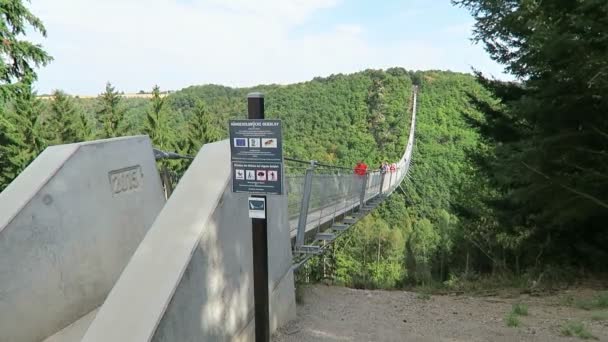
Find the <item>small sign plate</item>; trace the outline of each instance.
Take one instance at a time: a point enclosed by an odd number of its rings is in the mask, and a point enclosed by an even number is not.
[[[248,201],[249,215],[250,218],[265,219],[266,217],[266,199],[263,197],[249,197]]]

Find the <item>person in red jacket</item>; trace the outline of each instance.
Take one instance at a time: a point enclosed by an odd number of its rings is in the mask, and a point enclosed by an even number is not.
[[[354,170],[355,174],[359,175],[360,176],[364,176],[367,172],[367,166],[363,161],[359,161],[356,165],[356,166]]]

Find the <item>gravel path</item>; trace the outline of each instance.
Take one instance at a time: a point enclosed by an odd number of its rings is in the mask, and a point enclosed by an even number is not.
[[[304,290],[304,304],[298,306],[298,319],[280,330],[273,338],[274,342],[335,341],[361,341],[365,342],[388,341],[498,341],[580,341],[573,337],[565,337],[560,334],[560,327],[569,320],[582,321],[593,334],[601,341],[608,341],[608,321],[592,321],[590,312],[560,305],[558,296],[540,297],[521,297],[517,299],[509,299],[490,297],[448,296],[433,296],[425,298],[413,292],[355,290],[346,288],[318,285],[309,287]],[[503,320],[515,302],[523,302],[529,305],[529,315],[521,318],[521,325],[516,328],[508,328]]]

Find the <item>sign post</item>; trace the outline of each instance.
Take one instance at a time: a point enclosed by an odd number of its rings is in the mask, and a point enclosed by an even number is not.
[[[252,225],[254,288],[255,320],[255,342],[270,342],[269,305],[267,207],[267,194],[279,195],[283,193],[283,165],[281,120],[264,120],[264,96],[260,93],[250,93],[248,97],[248,120],[230,120],[229,127],[231,150],[232,174],[232,188],[235,193],[249,193],[248,204],[248,210]]]

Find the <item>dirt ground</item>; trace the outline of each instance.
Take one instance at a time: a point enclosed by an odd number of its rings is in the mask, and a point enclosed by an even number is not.
[[[304,288],[303,304],[297,306],[297,319],[279,331],[273,338],[273,342],[336,341],[496,341],[581,341],[576,337],[565,337],[560,332],[562,326],[572,320],[582,322],[599,341],[608,341],[608,321],[595,321],[591,319],[592,312],[568,306],[563,301],[564,296],[580,295],[582,290],[565,291],[555,295],[539,297],[523,296],[516,298],[456,296],[426,296],[411,292],[357,290],[339,287],[317,285]],[[506,327],[505,318],[512,308],[513,303],[527,303],[529,315],[520,317],[521,324],[517,327]]]

